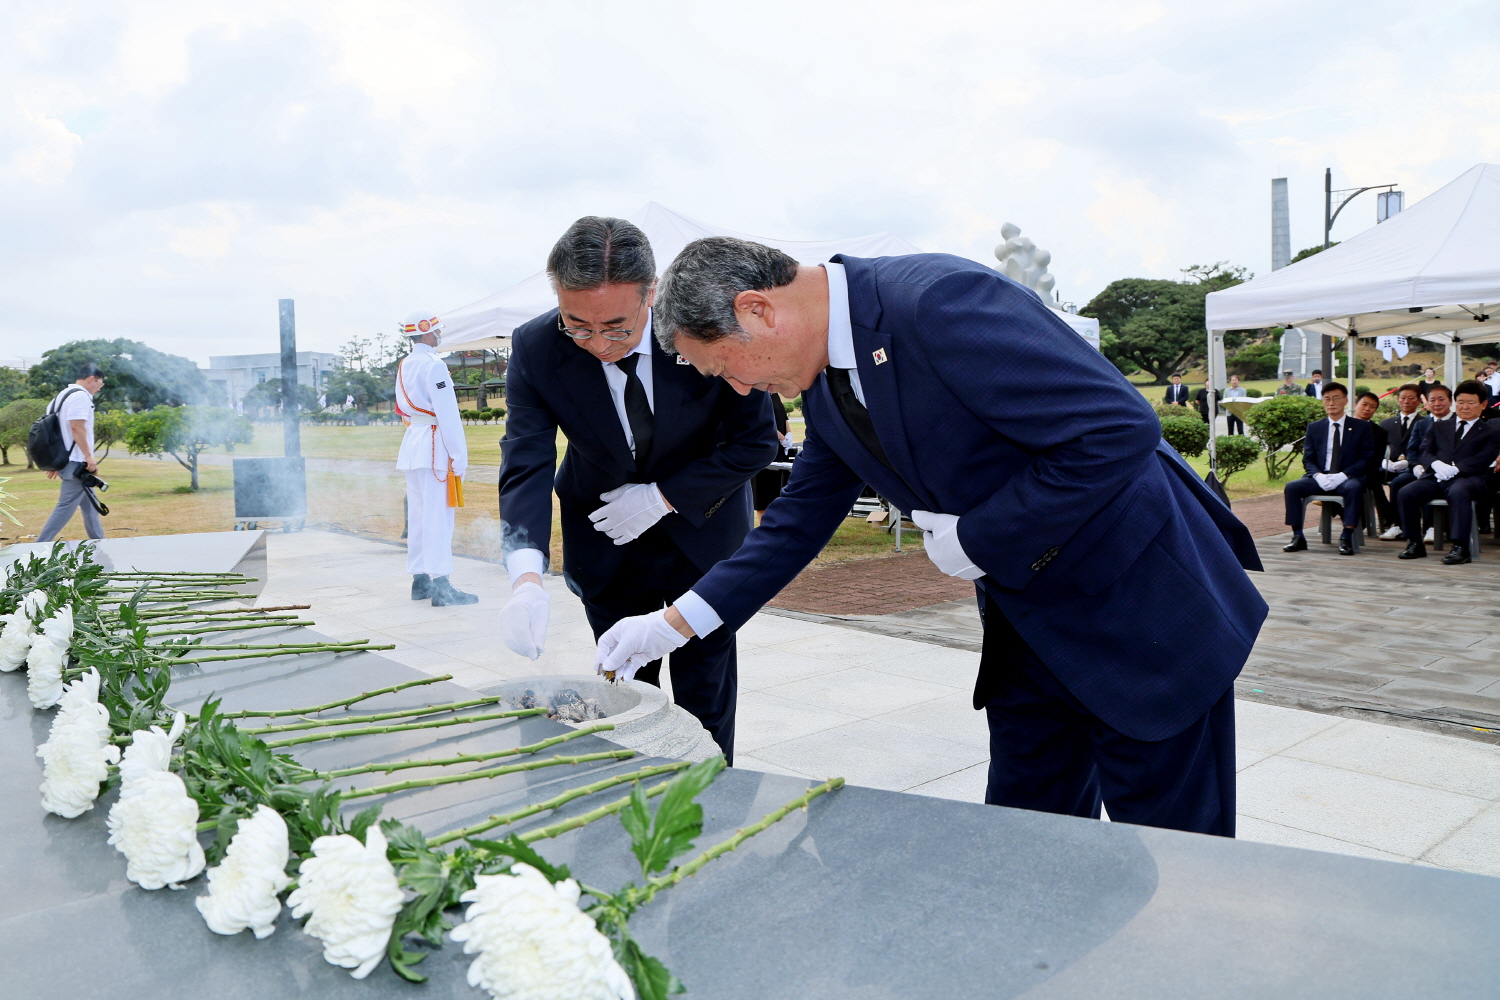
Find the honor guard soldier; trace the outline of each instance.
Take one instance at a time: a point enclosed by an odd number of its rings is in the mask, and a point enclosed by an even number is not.
[[[450,373],[435,351],[442,327],[439,318],[427,310],[410,314],[399,330],[412,341],[412,350],[398,367],[395,408],[407,426],[399,451],[397,468],[406,473],[408,570],[412,575],[412,600],[429,599],[434,607],[477,603],[477,596],[453,589],[449,578],[452,567],[451,545],[455,508],[463,505],[462,478],[467,466],[467,446]]]

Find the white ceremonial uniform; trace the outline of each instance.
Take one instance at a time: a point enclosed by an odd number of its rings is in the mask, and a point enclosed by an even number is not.
[[[449,370],[432,347],[418,342],[400,365],[396,401],[399,412],[409,422],[399,450],[397,468],[406,472],[408,509],[408,572],[413,575],[426,574],[433,578],[449,576],[452,569],[451,541],[454,523],[454,508],[448,506],[448,471],[462,477],[467,467],[467,446]]]

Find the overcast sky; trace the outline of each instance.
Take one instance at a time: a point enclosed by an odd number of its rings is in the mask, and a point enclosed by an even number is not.
[[[0,12],[7,57],[0,66],[0,364],[78,338],[126,336],[204,363],[209,355],[275,350],[277,298],[296,298],[301,347],[331,351],[353,335],[390,329],[413,308],[453,309],[535,273],[561,230],[580,214],[631,215],[652,199],[699,220],[773,237],[819,240],[889,229],[921,247],[990,262],[1004,220],[1052,251],[1059,292],[1080,305],[1116,277],[1179,277],[1178,268],[1219,260],[1269,271],[1269,179],[1290,178],[1293,251],[1321,241],[1322,169],[1332,166],[1336,187],[1398,182],[1410,204],[1478,162],[1500,160],[1500,3],[1483,2],[982,2],[528,3],[368,0],[346,3],[10,0]],[[1339,218],[1335,239],[1373,225],[1375,198],[1367,193]]]

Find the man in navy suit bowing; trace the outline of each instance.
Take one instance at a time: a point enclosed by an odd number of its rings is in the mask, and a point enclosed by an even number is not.
[[[565,583],[581,599],[596,637],[622,618],[660,609],[686,591],[707,569],[736,550],[752,524],[749,483],[777,454],[777,437],[768,397],[762,391],[743,396],[663,352],[650,333],[656,274],[650,243],[640,229],[625,220],[587,216],[575,222],[552,249],[546,268],[561,306],[516,329],[507,375],[507,413],[499,487],[504,553],[514,592],[500,616],[506,645],[533,660],[543,652],[550,603],[541,578],[549,558],[554,485],[560,502]],[[734,631],[725,629],[686,644],[670,657],[674,700],[701,721],[728,758],[732,758],[737,683]],[[659,656],[621,668],[626,677],[659,684]],[[560,469],[555,462],[559,428],[569,444]]]
[[[1033,292],[976,263],[942,254],[873,259],[838,257],[824,266],[804,267],[780,251],[744,241],[714,237],[690,244],[665,272],[657,336],[705,374],[721,376],[738,391],[803,392],[807,437],[786,489],[742,547],[663,612],[623,620],[601,638],[597,658],[606,667],[653,658],[687,639],[739,626],[818,554],[867,482],[919,521],[930,559],[947,574],[976,582],[986,634],[973,705],[987,712],[992,740],[987,802],[1097,818],[1102,800],[1114,820],[1233,836],[1235,811],[1233,680],[1245,661],[1268,609],[1241,567],[1260,568],[1250,534],[1164,441],[1151,407],[1111,364],[1056,317]]]
[[[1305,498],[1314,495],[1336,495],[1340,497],[1343,528],[1338,548],[1339,555],[1354,555],[1353,535],[1360,528],[1366,473],[1375,458],[1373,437],[1369,423],[1346,414],[1348,391],[1342,383],[1330,382],[1321,387],[1321,401],[1328,417],[1309,424],[1304,440],[1304,477],[1288,483],[1284,488],[1286,524],[1292,528],[1294,538],[1282,551],[1293,552],[1306,550],[1308,546],[1303,531]]]

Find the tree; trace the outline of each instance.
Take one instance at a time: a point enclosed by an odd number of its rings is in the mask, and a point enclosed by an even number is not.
[[[13,368],[5,367],[0,369],[0,407],[19,399],[28,398],[30,394],[26,372]]]
[[[50,401],[46,399],[28,399],[24,398],[12,401],[0,409],[0,464],[10,465],[9,452],[10,447],[20,447],[24,449],[31,425],[43,415]],[[27,467],[32,469],[33,463],[28,452],[27,457]]]
[[[254,428],[248,419],[226,408],[204,406],[158,407],[132,415],[124,440],[132,454],[170,454],[191,474],[191,490],[199,490],[198,461],[200,453],[207,448],[251,442]]]
[[[279,412],[283,400],[282,393],[282,381],[278,376],[252,386],[243,398],[242,403],[247,410]],[[315,412],[320,409],[317,402],[318,394],[311,386],[298,383],[297,388],[298,405],[300,412]]]
[[[32,395],[49,397],[76,381],[77,370],[83,363],[94,363],[104,372],[105,386],[95,400],[98,406],[127,406],[135,411],[161,405],[178,405],[203,402],[208,396],[208,384],[201,370],[189,359],[163,353],[137,342],[121,338],[113,340],[73,341],[43,353],[43,360],[29,369],[27,376]]]
[[[1301,250],[1293,257],[1289,263],[1295,263],[1317,254],[1321,252],[1325,249],[1329,249],[1333,246],[1337,246],[1339,242],[1333,242],[1326,248],[1321,245],[1319,245]]]
[[[1215,443],[1217,469],[1220,481],[1226,485],[1231,476],[1248,468],[1260,455],[1260,449],[1252,439],[1243,435],[1223,435],[1217,437]]]
[[[1297,450],[1281,453],[1282,448],[1297,443],[1305,436],[1308,425],[1325,415],[1320,400],[1303,395],[1289,395],[1274,397],[1251,408],[1245,418],[1245,423],[1265,450],[1265,461],[1269,480],[1283,479],[1298,455]]]
[[[103,453],[97,456],[102,459],[108,456],[111,445],[126,441],[130,424],[135,415],[127,410],[116,409],[96,413],[94,427],[94,443],[96,451],[103,447]]]
[[[1193,265],[1181,271],[1190,281],[1135,278],[1120,279],[1111,283],[1080,312],[1101,321],[1101,351],[1122,370],[1132,367],[1151,372],[1157,385],[1165,385],[1171,374],[1205,352],[1204,299],[1208,293],[1240,283],[1250,275],[1244,270],[1221,261],[1208,265]],[[1230,332],[1225,339],[1226,347],[1233,349],[1243,342],[1243,336]]]

